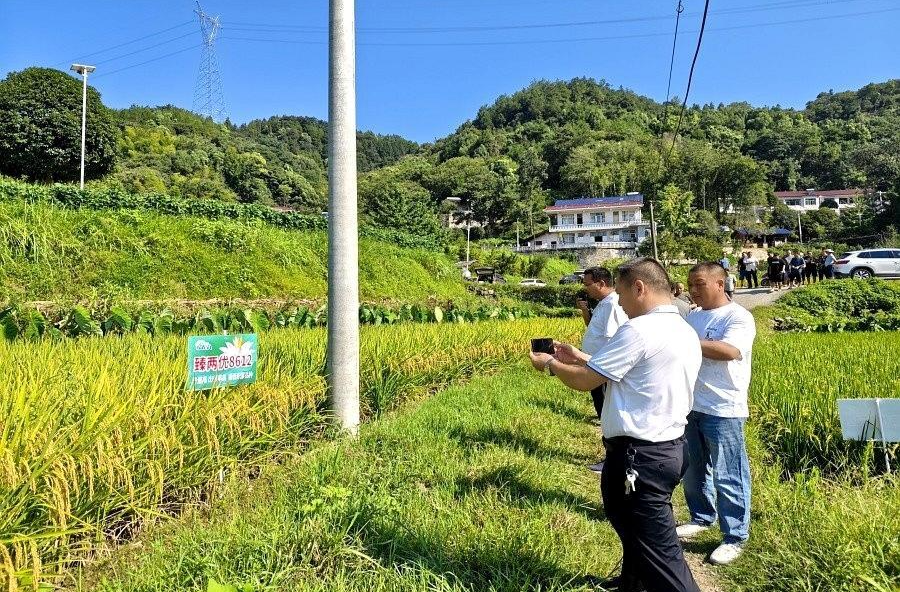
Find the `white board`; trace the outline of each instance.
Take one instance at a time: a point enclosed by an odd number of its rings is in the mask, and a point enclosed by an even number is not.
[[[887,442],[900,442],[900,399],[839,399],[837,402],[844,440],[871,440]]]

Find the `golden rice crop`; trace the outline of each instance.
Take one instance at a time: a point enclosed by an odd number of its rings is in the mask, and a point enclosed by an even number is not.
[[[16,581],[33,583],[64,571],[65,563],[88,552],[92,541],[128,536],[140,521],[177,509],[178,505],[208,493],[224,472],[248,467],[271,455],[297,448],[320,433],[325,421],[317,411],[325,400],[325,330],[285,330],[261,334],[259,380],[254,386],[203,392],[186,392],[186,340],[175,336],[157,338],[137,334],[119,338],[93,338],[62,342],[0,342],[0,366],[5,370],[0,392],[0,572],[17,573],[8,586],[15,589]],[[574,320],[533,320],[450,325],[407,325],[365,328],[362,335],[361,368],[364,413],[374,415],[396,405],[412,392],[428,389],[502,363],[527,351],[529,338],[542,335],[573,336],[580,329]]]

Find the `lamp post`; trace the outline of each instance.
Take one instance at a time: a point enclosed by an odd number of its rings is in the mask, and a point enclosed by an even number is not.
[[[86,103],[87,81],[89,73],[95,71],[96,67],[87,65],[77,64],[73,64],[70,69],[75,72],[83,76],[83,94],[82,115],[81,138],[81,151],[80,174],[80,188],[84,189],[85,169],[85,155],[86,133]]]
[[[465,268],[464,275],[467,279],[471,277],[471,273],[469,269],[470,253],[470,243],[471,221],[472,210],[467,210],[457,211],[466,217],[466,234],[467,238]],[[454,196],[446,197],[444,201],[456,204],[459,204],[462,200],[462,198]]]

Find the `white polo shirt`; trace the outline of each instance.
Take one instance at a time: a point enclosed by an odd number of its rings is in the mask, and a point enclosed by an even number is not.
[[[582,351],[592,355],[606,345],[616,332],[620,326],[629,319],[618,302],[618,295],[614,290],[599,302],[593,311],[582,342]]]
[[[653,442],[669,441],[682,436],[693,401],[693,393],[702,358],[699,341],[696,334],[681,316],[674,305],[664,305],[624,323],[605,347],[598,351],[588,363],[588,367],[606,377],[609,381],[601,419],[603,435],[607,437],[627,436]]]
[[[748,403],[748,392],[751,376],[751,365],[752,347],[756,332],[756,325],[751,313],[738,304],[731,302],[725,306],[708,310],[696,309],[688,315],[687,321],[700,339],[722,341],[740,350],[741,358],[736,360],[724,361],[703,358],[694,393],[693,410],[718,417],[745,418],[749,416]]]

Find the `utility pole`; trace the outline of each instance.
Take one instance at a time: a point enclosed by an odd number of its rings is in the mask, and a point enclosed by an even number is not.
[[[653,200],[650,200],[650,224],[653,258],[658,260],[658,254],[657,241],[655,220]]]
[[[328,232],[329,244],[328,273],[327,364],[329,393],[335,419],[340,427],[355,436],[359,431],[359,319],[356,125],[355,34],[354,0],[330,0],[329,53],[329,205]]]
[[[70,69],[82,75],[83,77],[83,94],[82,115],[81,138],[80,184],[80,188],[84,190],[85,170],[85,156],[86,134],[86,104],[87,84],[88,74],[96,70],[95,66],[77,64],[73,64]]]
[[[798,223],[799,239],[801,246],[803,243],[802,225],[801,222],[801,214],[798,210]]]

